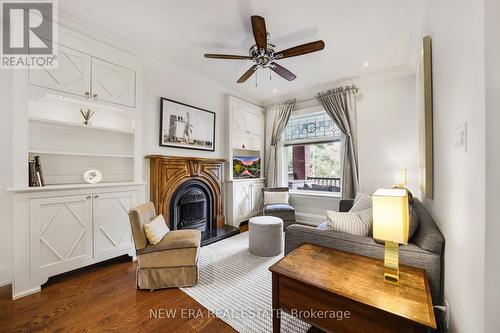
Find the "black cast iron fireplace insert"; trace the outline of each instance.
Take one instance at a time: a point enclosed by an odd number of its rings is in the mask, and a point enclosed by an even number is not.
[[[175,191],[171,201],[171,215],[170,230],[191,229],[199,229],[202,233],[202,238],[209,236],[212,229],[212,220],[213,212],[212,208],[213,202],[211,191],[204,183],[198,180],[188,180]]]

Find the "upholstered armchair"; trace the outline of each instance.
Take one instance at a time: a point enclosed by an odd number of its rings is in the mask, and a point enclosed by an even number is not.
[[[292,224],[296,223],[295,214],[295,208],[290,205],[291,204],[285,203],[278,203],[268,204],[264,201],[263,211],[263,215],[268,216],[273,216],[281,218],[283,221],[283,228],[285,229]],[[262,188],[263,197],[265,197],[264,192],[289,192],[289,187],[278,187],[276,188]]]
[[[201,234],[199,230],[170,230],[157,245],[149,244],[144,231],[143,225],[150,222],[156,215],[155,208],[153,203],[146,203],[130,210],[129,215],[136,251],[138,264],[136,276],[136,284],[139,289],[156,289],[176,287],[184,287],[193,286],[197,283],[198,277],[198,261],[201,238]]]

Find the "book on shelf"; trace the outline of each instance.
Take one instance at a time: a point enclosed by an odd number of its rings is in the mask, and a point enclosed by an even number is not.
[[[40,159],[40,156],[34,156],[35,164],[35,170],[37,173],[37,179],[40,185],[41,186],[45,186],[45,183],[43,175],[42,167]]]
[[[29,174],[29,187],[40,187],[45,185],[43,175],[42,168],[39,156],[31,156],[28,158]]]

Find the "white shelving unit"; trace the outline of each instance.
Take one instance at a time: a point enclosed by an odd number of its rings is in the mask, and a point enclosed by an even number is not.
[[[77,123],[73,122],[48,119],[39,118],[33,117],[35,118],[29,118],[30,123],[50,125],[57,126],[69,127],[84,128],[90,131],[93,130],[107,131],[111,132],[124,133],[132,135],[136,132],[134,130],[130,130],[122,129],[107,127],[91,125],[84,125],[81,123]]]
[[[265,185],[265,180],[262,175],[265,169],[264,134],[265,121],[264,112],[262,108],[231,96],[227,96],[228,120],[228,125],[229,141],[227,154],[228,162],[227,200],[226,204],[227,210],[227,221],[232,225],[237,227],[242,222],[252,217],[261,213],[262,195],[262,189]],[[248,178],[238,179],[233,177],[233,156],[252,157],[260,157],[261,161],[261,178]]]
[[[129,155],[109,154],[87,153],[72,152],[56,151],[33,150],[32,149],[31,151],[30,149],[29,154],[38,155],[56,155],[77,156],[83,156],[98,157],[119,158],[134,158],[134,155]]]
[[[14,229],[14,264],[13,299],[39,291],[49,277],[125,254],[136,256],[127,213],[131,208],[145,201],[145,184],[143,177],[142,129],[135,124],[142,124],[142,67],[138,58],[59,26],[60,60],[58,69],[14,71],[13,78],[12,118],[15,130],[13,134],[13,185],[8,191],[13,193]],[[29,187],[28,159],[30,155],[39,155],[46,187]],[[103,182],[96,184],[86,184],[83,179],[83,171],[90,168],[101,170]],[[80,109],[95,111],[88,125],[84,125]]]

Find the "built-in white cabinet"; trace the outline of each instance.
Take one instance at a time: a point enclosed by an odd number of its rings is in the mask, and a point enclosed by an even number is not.
[[[103,259],[111,257],[125,250],[133,248],[133,241],[128,214],[129,210],[137,205],[137,199],[138,193],[134,191],[130,192],[118,192],[95,194],[93,196],[93,217],[94,255],[95,259]]]
[[[60,45],[59,44],[58,68],[29,69],[29,81],[31,85],[46,88],[73,95],[90,98],[91,90],[91,56],[82,52]]]
[[[29,214],[29,222],[30,242],[29,240],[31,271],[39,271],[40,277],[47,277],[90,264],[92,260],[92,204],[91,195],[80,195],[34,199],[30,201]]]
[[[249,108],[244,108],[244,106],[233,106],[230,111],[231,137],[232,149],[244,149],[260,151],[264,142],[263,130],[264,126],[264,117],[261,109],[253,107]]]
[[[265,168],[264,137],[265,119],[264,114],[264,110],[260,107],[239,99],[232,96],[227,96],[228,124],[228,131],[229,137],[227,157],[228,161],[228,174],[226,203],[227,211],[227,217],[226,221],[231,225],[236,226],[252,217],[262,213],[262,189],[265,185],[264,172]],[[255,178],[238,178],[241,174],[233,174],[233,162],[235,158],[239,160],[246,158],[260,158],[260,163],[261,167],[260,174]]]
[[[144,184],[116,185],[98,184],[90,188],[84,185],[70,189],[53,187],[48,191],[36,188],[16,190],[14,196],[14,216],[16,222],[14,226],[15,248],[15,275],[13,283],[13,298],[19,298],[39,290],[49,277],[122,255],[135,256],[135,249],[128,214],[129,210],[144,201]]]
[[[229,221],[232,226],[239,226],[241,222],[245,221],[254,216],[260,215],[262,212],[262,189],[265,185],[264,179],[259,179],[257,180],[239,180],[229,181],[227,186],[228,191],[231,195],[228,204],[228,216],[227,221]]]
[[[125,67],[93,56],[77,50],[59,44],[58,67],[53,69],[49,68],[34,68],[29,70],[29,81],[31,85],[81,97],[94,101],[100,101],[117,104],[129,107],[135,107],[136,103],[136,74],[134,70]]]
[[[135,72],[125,67],[103,60],[92,57],[92,98],[96,100],[123,105],[128,106],[135,106]]]

